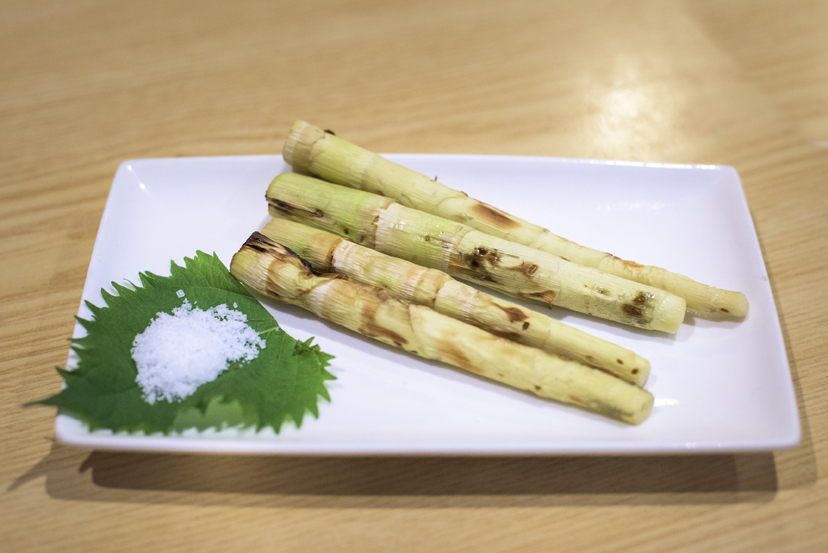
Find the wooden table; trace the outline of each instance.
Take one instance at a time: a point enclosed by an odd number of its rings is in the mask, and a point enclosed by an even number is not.
[[[163,550],[546,551],[825,551],[828,546],[828,409],[826,372],[828,308],[828,134],[828,3],[812,1],[526,1],[126,2],[53,2],[10,0],[0,5],[0,347],[1,447],[0,548],[9,551]],[[54,443],[54,410],[20,405],[56,392],[61,384],[52,367],[63,365],[96,233],[114,171],[124,158],[278,153],[289,124],[298,117],[346,132],[350,139],[376,151],[539,155],[734,165],[743,181],[777,302],[801,416],[802,442],[796,449],[759,454],[611,458],[280,458],[112,453],[72,449]]]

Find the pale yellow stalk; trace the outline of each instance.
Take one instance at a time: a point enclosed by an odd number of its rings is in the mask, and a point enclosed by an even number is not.
[[[638,424],[648,417],[653,404],[653,397],[649,392],[597,369],[555,357],[535,348],[526,347],[438,313],[424,306],[396,300],[381,288],[366,286],[332,275],[318,276],[295,254],[258,233],[254,233],[232,260],[230,272],[251,290],[278,300],[302,307],[329,321],[422,357],[448,363],[478,375],[541,396],[573,405],[632,424]]]
[[[405,207],[388,198],[331,184],[314,178],[286,172],[276,177],[269,186],[267,197],[272,213],[312,225],[387,254],[520,297],[569,309],[637,327],[675,333],[683,320],[685,311],[685,300],[661,290],[571,263],[557,256],[484,234],[465,225]]]
[[[747,315],[748,302],[744,294],[704,285],[684,276],[660,268],[618,258],[608,253],[581,246],[554,234],[548,230],[469,197],[464,193],[450,188],[426,176],[387,160],[378,155],[339,138],[303,121],[297,121],[288,133],[283,150],[284,159],[291,165],[331,182],[393,198],[402,205],[465,224],[485,233],[566,258],[572,262],[667,291],[685,299],[688,309],[700,314],[740,317]]]
[[[275,218],[265,225],[260,233],[290,249],[309,262],[318,273],[336,272],[362,284],[381,287],[398,299],[431,307],[438,312],[476,326],[496,335],[567,358],[608,371],[625,380],[641,385],[646,383],[650,370],[649,362],[631,351],[569,326],[544,315],[490,295],[455,280],[444,272],[423,267],[398,258],[392,257],[348,241],[331,233],[281,218]]]

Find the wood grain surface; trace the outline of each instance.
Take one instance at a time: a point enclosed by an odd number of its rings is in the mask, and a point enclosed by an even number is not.
[[[468,1],[136,2],[7,0],[0,5],[0,382],[0,549],[8,551],[177,550],[414,551],[828,551],[828,379],[826,375],[828,308],[828,167],[828,3],[815,1]],[[278,153],[290,123],[298,117],[326,126],[375,151],[531,155],[733,165],[741,175],[775,294],[801,415],[802,441],[797,448],[771,453],[689,456],[539,458],[285,458],[110,453],[67,448],[54,443],[54,410],[20,405],[56,392],[61,383],[53,368],[64,364],[95,236],[114,172],[128,158]]]

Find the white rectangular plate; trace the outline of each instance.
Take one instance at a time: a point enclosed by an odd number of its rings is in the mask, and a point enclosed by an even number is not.
[[[86,426],[69,416],[58,415],[55,432],[62,443],[102,449],[228,453],[302,454],[607,454],[750,451],[789,447],[798,444],[800,433],[796,402],[777,314],[760,249],[737,173],[730,167],[513,157],[432,155],[391,155],[387,157],[577,242],[630,259],[667,268],[710,285],[745,292],[750,302],[750,314],[741,322],[688,318],[676,336],[640,331],[558,309],[531,308],[633,350],[651,361],[652,373],[647,387],[657,399],[651,417],[640,426],[632,427],[483,380],[441,364],[428,362],[339,329],[293,307],[265,302],[286,332],[299,339],[315,336],[323,350],[336,356],[330,370],[339,378],[329,384],[332,403],[321,402],[319,419],[307,417],[300,430],[288,423],[280,433],[236,429],[151,436],[89,432]],[[168,275],[171,259],[179,263],[199,250],[217,253],[226,265],[250,233],[261,228],[268,219],[264,196],[268,183],[278,173],[291,170],[279,156],[134,160],[123,163],[116,174],[98,234],[82,298],[102,306],[101,288],[110,288],[110,282],[136,281],[141,270]],[[87,319],[91,315],[82,303],[79,315]]]

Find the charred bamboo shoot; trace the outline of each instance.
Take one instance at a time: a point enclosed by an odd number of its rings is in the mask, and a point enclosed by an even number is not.
[[[445,362],[478,375],[541,396],[573,405],[632,424],[639,424],[650,414],[654,398],[649,392],[597,369],[555,357],[535,348],[526,347],[438,313],[424,306],[396,300],[380,288],[361,285],[335,275],[316,276],[307,264],[293,253],[255,232],[234,257],[231,264],[231,273],[253,291],[306,309],[325,319],[367,336],[425,358]]]
[[[398,258],[389,256],[346,240],[333,234],[281,218],[275,218],[263,227],[261,234],[288,248],[307,261],[320,273],[336,272],[362,284],[383,288],[397,299],[430,307],[438,312],[478,327],[493,334],[610,372],[623,379],[642,386],[646,383],[650,370],[649,362],[631,351],[591,335],[536,312],[497,298],[455,280],[444,272],[423,267]]]
[[[513,295],[642,328],[675,333],[683,320],[685,312],[685,300],[664,291],[569,262],[557,256],[485,234],[465,225],[405,207],[388,198],[331,184],[314,178],[286,172],[276,177],[268,188],[267,197],[272,213],[322,229],[384,253]]]
[[[404,206],[429,213],[470,226],[487,234],[563,257],[575,263],[670,292],[685,299],[688,310],[704,315],[744,317],[748,310],[748,302],[744,294],[704,285],[685,276],[660,268],[622,259],[607,253],[579,245],[554,234],[548,230],[469,197],[462,192],[450,188],[426,176],[387,160],[380,156],[339,138],[303,121],[297,121],[289,131],[282,153],[287,163],[328,181],[392,198]]]

